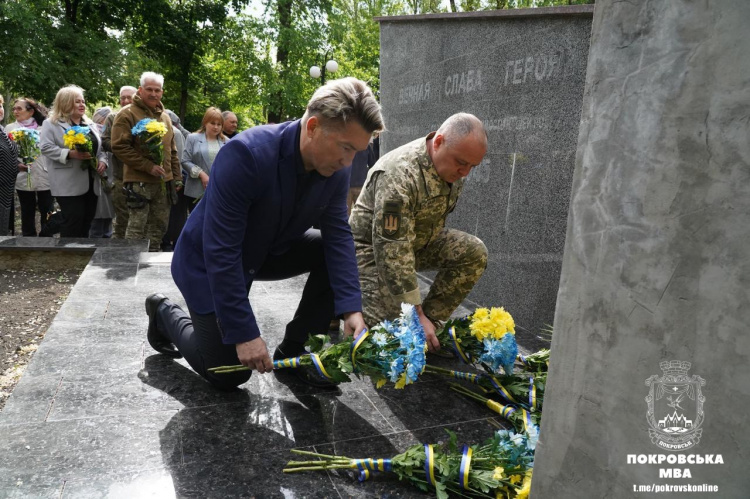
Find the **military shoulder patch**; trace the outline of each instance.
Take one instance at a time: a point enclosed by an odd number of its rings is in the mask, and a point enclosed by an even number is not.
[[[383,222],[383,234],[390,237],[396,236],[399,232],[401,226],[402,212],[402,203],[395,201],[386,201],[384,207],[382,224]]]

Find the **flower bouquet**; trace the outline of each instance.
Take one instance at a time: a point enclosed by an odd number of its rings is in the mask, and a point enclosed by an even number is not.
[[[150,118],[144,118],[137,123],[131,130],[132,135],[138,139],[142,152],[152,160],[157,165],[163,164],[164,150],[162,139],[167,132],[166,126],[163,122]]]
[[[295,368],[302,366],[314,366],[320,376],[327,380],[338,383],[351,381],[350,375],[364,375],[376,380],[378,389],[389,381],[395,384],[395,388],[400,389],[409,384],[414,383],[425,368],[425,354],[427,349],[424,332],[413,305],[403,304],[401,316],[393,321],[385,321],[375,326],[370,331],[364,330],[357,338],[348,337],[339,343],[331,345],[327,336],[323,335],[311,336],[306,345],[311,352],[306,355],[273,361],[274,369]],[[225,373],[248,370],[244,365],[224,366],[208,369],[215,373]]]
[[[505,403],[520,407],[531,412],[537,412],[542,410],[544,393],[546,382],[546,373],[538,373],[534,374],[526,372],[495,376],[490,374],[465,372],[446,369],[435,366],[427,365],[426,371],[432,373],[450,377],[468,382],[478,386],[483,393],[487,394],[492,393],[502,398]]]
[[[162,138],[166,135],[167,131],[166,125],[161,121],[150,118],[144,118],[138,122],[131,130],[132,135],[137,138],[140,145],[141,151],[157,165],[162,165],[164,157],[164,148]],[[161,177],[161,187],[163,192],[167,192],[163,177]]]
[[[437,337],[442,347],[453,349],[458,357],[468,364],[478,364],[491,374],[495,374],[501,366],[505,374],[511,374],[518,352],[515,336],[515,324],[511,315],[502,308],[477,308],[474,313],[463,318],[448,320],[443,328],[436,332]]]
[[[549,367],[550,349],[542,349],[528,356],[518,355],[518,359],[521,363],[525,371],[538,373],[547,372]]]
[[[32,164],[40,154],[39,145],[40,136],[37,130],[22,127],[12,131],[8,132],[8,137],[17,144],[19,149],[19,157],[24,164],[27,165],[27,189],[32,190]]]
[[[64,144],[68,149],[88,153],[92,156],[90,160],[85,160],[81,162],[81,167],[84,171],[89,168],[95,171],[96,169],[96,158],[94,157],[93,144],[90,134],[92,132],[88,126],[72,126],[65,134],[63,138]]]
[[[451,494],[467,497],[527,498],[530,488],[535,448],[538,438],[538,427],[530,426],[524,433],[518,433],[502,430],[497,432],[483,444],[458,447],[456,435],[448,430],[450,437],[446,445],[440,447],[430,444],[419,444],[390,459],[355,459],[347,457],[315,453],[296,449],[290,451],[296,454],[316,458],[308,461],[290,461],[283,471],[287,473],[341,469],[358,469],[359,480],[364,481],[375,471],[393,472],[402,480],[407,481],[423,491],[434,489],[438,498],[445,499]]]

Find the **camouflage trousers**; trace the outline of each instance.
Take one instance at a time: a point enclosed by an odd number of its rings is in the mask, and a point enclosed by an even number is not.
[[[425,314],[435,321],[446,321],[466,297],[484,272],[487,264],[487,250],[483,242],[475,236],[453,229],[443,229],[427,246],[415,253],[417,271],[437,270],[437,274],[422,305]],[[369,326],[386,319],[391,320],[398,316],[401,311],[400,304],[391,295],[386,284],[379,275],[372,246],[362,247],[357,246],[357,258],[362,295],[364,319]]]
[[[125,239],[149,239],[149,251],[160,251],[163,236],[166,230],[171,206],[160,183],[133,183],[132,188],[135,193],[145,198],[146,202],[139,208],[129,207],[129,216]]]
[[[128,223],[129,214],[125,195],[122,191],[123,181],[115,178],[112,198],[115,211],[113,238],[124,239]]]

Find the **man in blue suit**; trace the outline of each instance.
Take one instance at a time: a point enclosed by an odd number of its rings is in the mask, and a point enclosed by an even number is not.
[[[284,279],[310,272],[296,313],[286,328],[284,340],[275,351],[274,358],[294,357],[304,352],[304,344],[309,334],[324,334],[334,316],[343,318],[345,335],[357,334],[366,327],[363,318],[357,266],[346,203],[351,163],[356,152],[366,149],[372,136],[385,128],[379,106],[367,84],[352,77],[328,82],[314,93],[301,120],[275,125],[255,127],[240,134],[221,149],[214,162],[207,192],[190,216],[177,243],[172,262],[172,275],[186,302],[190,316],[160,293],[146,299],[146,310],[149,316],[148,341],[157,352],[176,358],[184,356],[193,369],[218,388],[231,389],[249,380],[250,371],[216,375],[207,371],[213,366],[242,364],[261,373],[272,372],[272,362],[247,296],[253,281]],[[295,369],[302,380],[312,384],[323,384],[308,370]]]

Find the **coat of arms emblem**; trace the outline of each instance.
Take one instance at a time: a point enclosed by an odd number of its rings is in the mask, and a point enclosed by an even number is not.
[[[678,451],[688,449],[698,444],[702,431],[701,427],[704,419],[703,406],[705,399],[700,388],[705,385],[705,380],[697,375],[688,376],[691,362],[673,360],[660,362],[660,366],[664,376],[654,375],[648,378],[645,383],[650,387],[649,394],[645,399],[648,406],[647,419],[650,426],[649,435],[653,444],[665,450]]]

